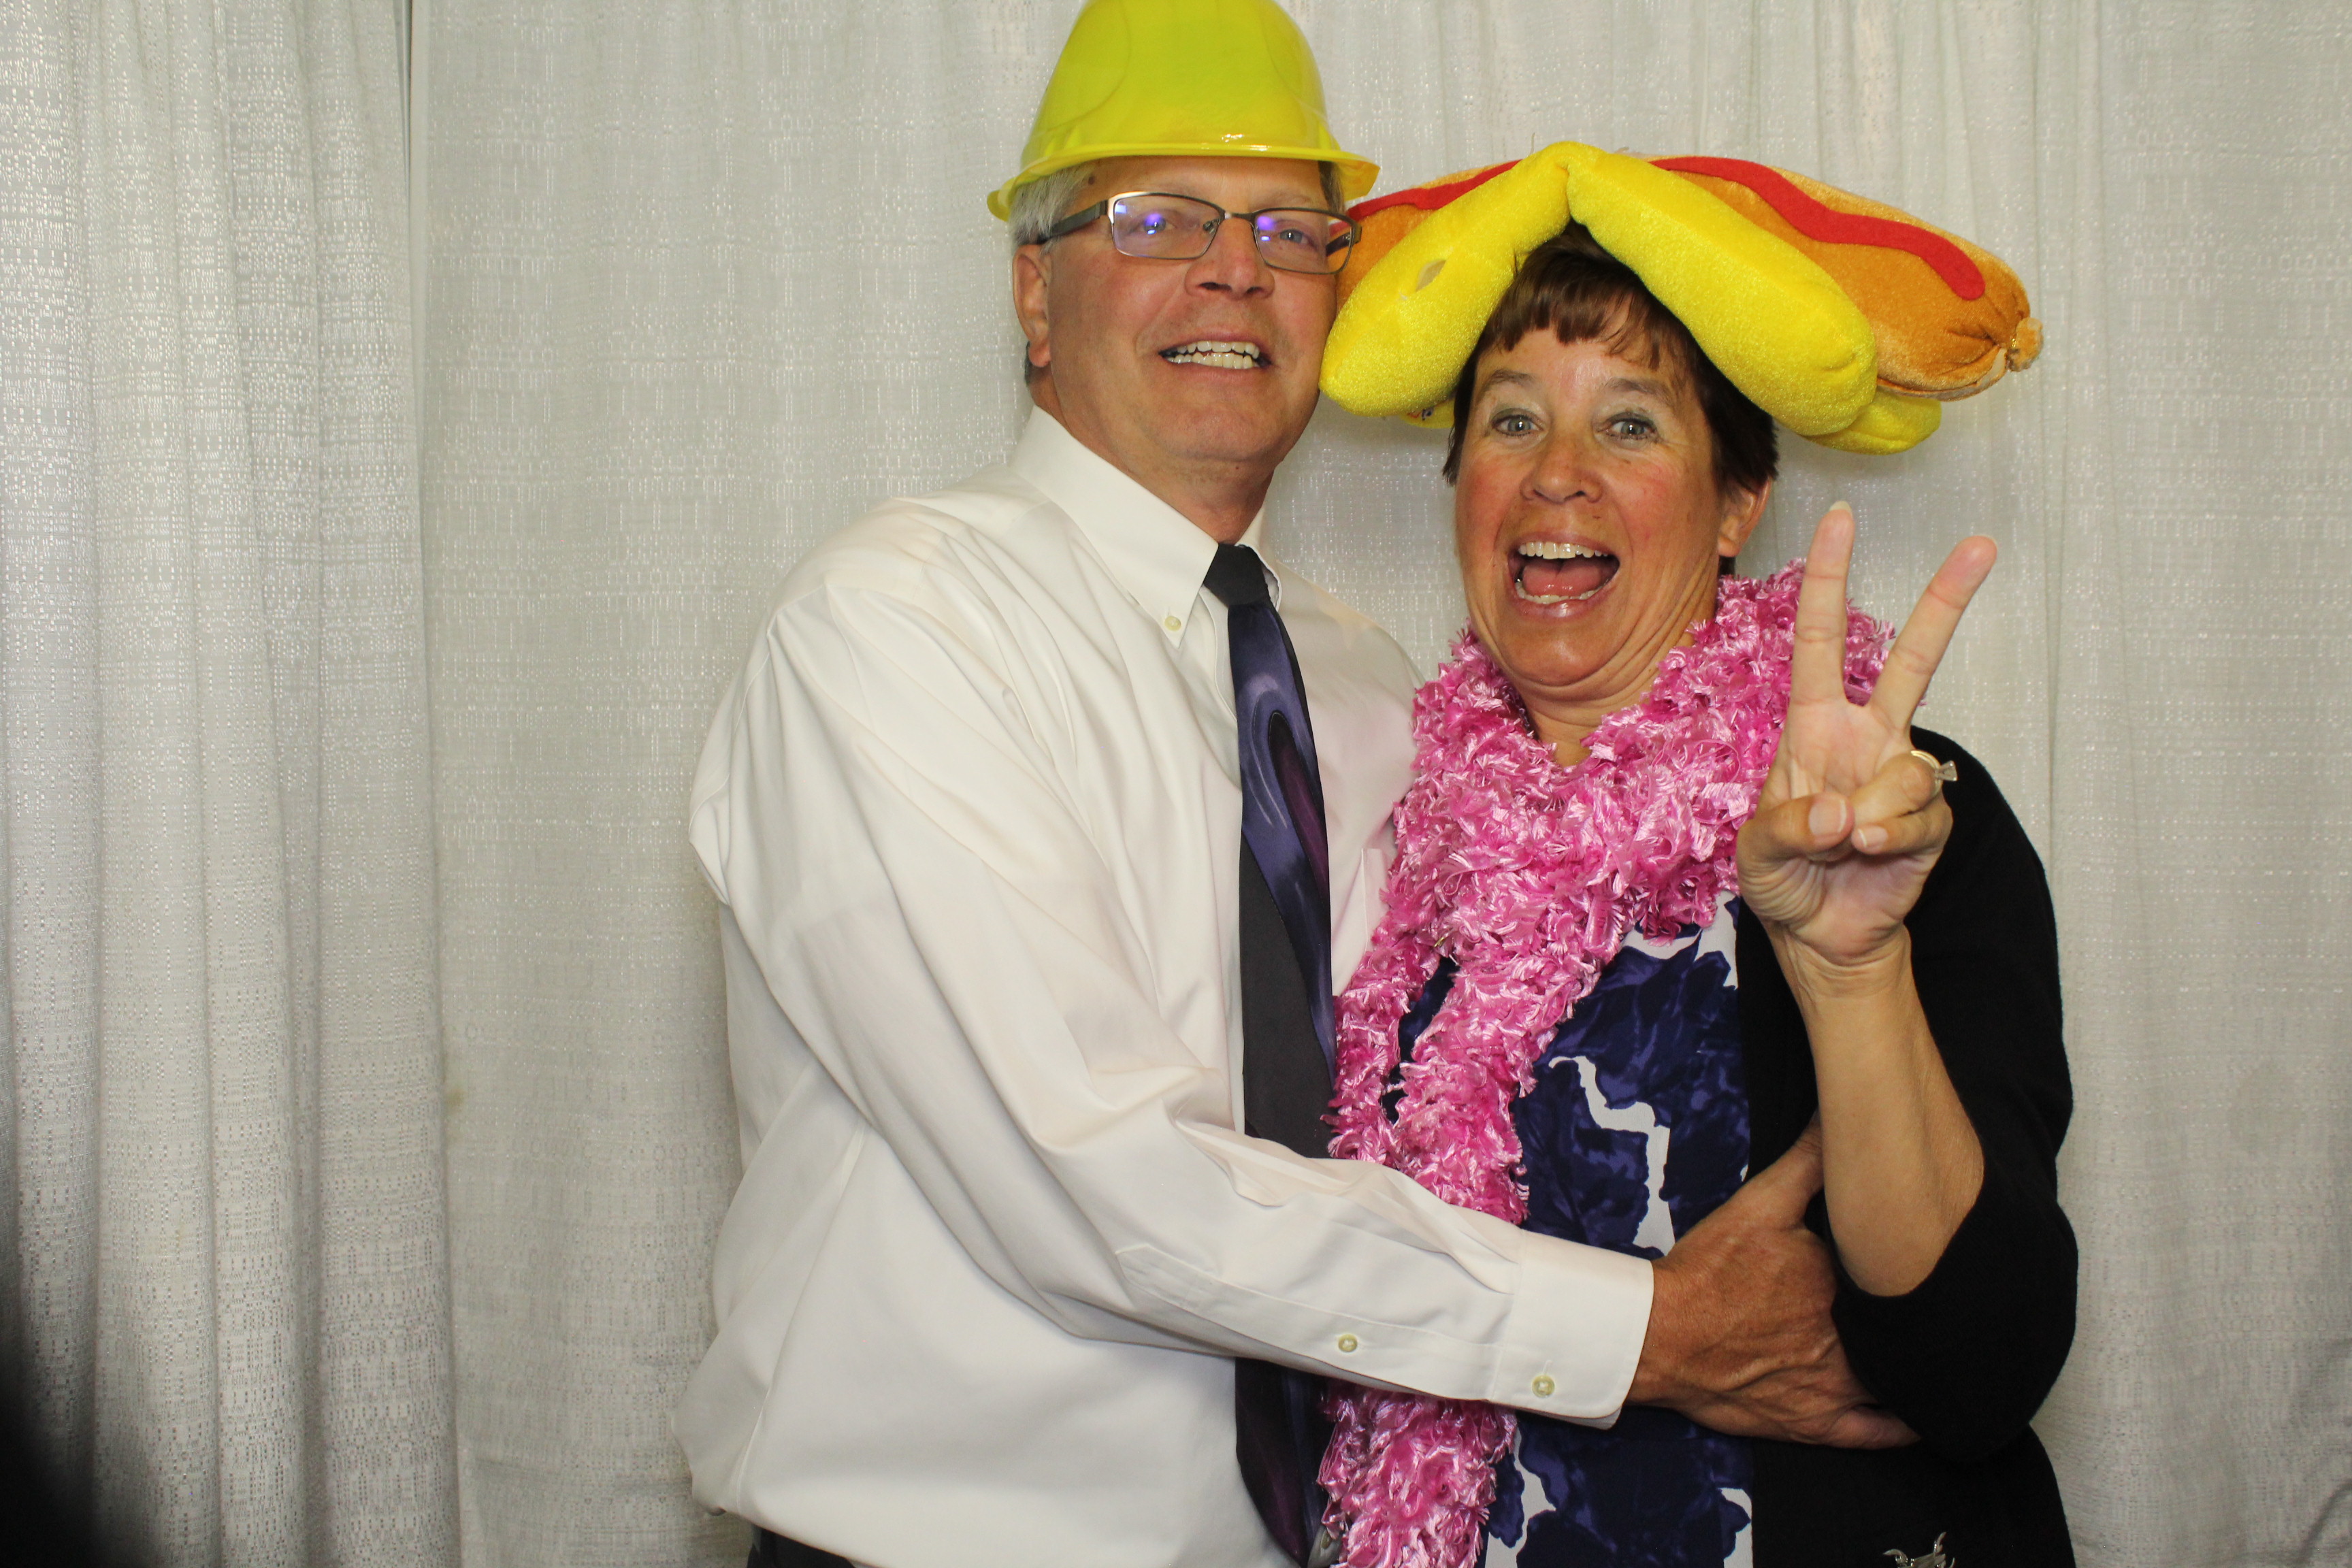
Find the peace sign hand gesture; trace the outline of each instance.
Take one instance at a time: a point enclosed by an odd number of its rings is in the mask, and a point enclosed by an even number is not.
[[[1854,534],[1853,514],[1840,502],[1818,524],[1804,572],[1794,629],[1790,705],[1776,757],[1737,847],[1741,897],[1773,936],[1786,968],[1793,959],[1819,980],[1872,972],[1908,959],[1903,923],[1948,837],[1952,817],[1933,764],[1913,752],[1909,723],[1970,599],[1990,571],[1998,550],[1990,539],[1971,536],[1956,546],[1928,584],[1892,648],[1870,702],[1855,706],[1845,696],[1846,583]]]

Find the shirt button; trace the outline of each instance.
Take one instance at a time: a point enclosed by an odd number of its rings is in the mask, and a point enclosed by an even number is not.
[[[1344,1333],[1337,1338],[1337,1347],[1342,1353],[1351,1353],[1359,1348],[1359,1339],[1351,1333]]]
[[[1553,1378],[1547,1374],[1538,1374],[1532,1381],[1531,1388],[1538,1397],[1549,1397],[1554,1394],[1556,1385]]]
[[[1179,618],[1171,615],[1163,618],[1163,626],[1171,632],[1181,632],[1182,624]]]

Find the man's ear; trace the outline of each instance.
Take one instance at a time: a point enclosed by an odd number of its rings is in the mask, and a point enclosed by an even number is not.
[[[1013,293],[1016,318],[1027,342],[1027,361],[1034,369],[1045,369],[1051,363],[1049,312],[1047,307],[1051,265],[1045,245],[1019,247],[1013,255]]]
[[[1774,483],[1769,479],[1753,490],[1733,489],[1727,494],[1718,533],[1718,556],[1727,559],[1737,558],[1762,518]]]

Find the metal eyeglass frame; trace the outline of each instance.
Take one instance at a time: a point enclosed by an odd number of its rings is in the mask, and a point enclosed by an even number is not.
[[[1111,236],[1114,250],[1137,259],[1197,260],[1213,248],[1217,232],[1227,219],[1248,219],[1255,252],[1270,268],[1307,276],[1332,276],[1345,266],[1344,254],[1360,238],[1361,226],[1343,213],[1286,205],[1244,212],[1229,211],[1204,198],[1171,192],[1140,190],[1118,193],[1066,216],[1045,232],[1039,243],[1047,243],[1078,231],[1108,214],[1115,204],[1139,197],[1161,197],[1192,203],[1213,210],[1221,216],[1202,225],[1204,242],[1200,251],[1190,257],[1139,256],[1119,247],[1115,225]],[[1337,220],[1346,226],[1344,233],[1327,247],[1326,257],[1337,262],[1313,271],[1277,264],[1265,251],[1264,241],[1256,234],[1255,220],[1266,213],[1302,212]]]

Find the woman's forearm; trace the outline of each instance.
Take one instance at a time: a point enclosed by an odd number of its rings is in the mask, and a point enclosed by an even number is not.
[[[1829,965],[1802,944],[1776,930],[1772,942],[1809,1030],[1819,1089],[1825,1194],[1835,1247],[1847,1273],[1863,1289],[1882,1296],[1907,1293],[1927,1277],[1979,1195],[1983,1168],[1981,1146],[1943,1064],[1914,983],[1907,931],[1865,964]]]

